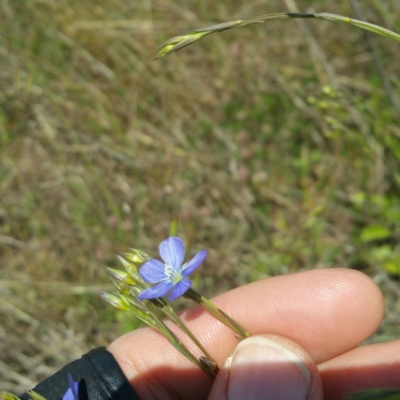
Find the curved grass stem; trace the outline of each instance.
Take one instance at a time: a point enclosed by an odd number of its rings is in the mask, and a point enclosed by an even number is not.
[[[166,56],[173,52],[183,48],[204,37],[213,33],[220,32],[239,27],[255,24],[260,24],[274,20],[303,19],[320,19],[338,22],[344,22],[372,32],[400,42],[400,34],[374,24],[335,14],[329,13],[276,13],[274,14],[268,14],[214,25],[204,28],[198,29],[186,35],[173,37],[159,46],[159,51],[157,55],[154,59],[158,59]]]

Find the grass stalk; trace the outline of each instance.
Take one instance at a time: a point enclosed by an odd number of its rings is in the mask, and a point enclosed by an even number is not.
[[[274,13],[228,22],[210,26],[205,28],[198,29],[186,35],[173,37],[159,46],[159,52],[155,58],[158,59],[166,56],[173,52],[181,49],[210,34],[248,25],[261,24],[271,21],[277,20],[300,19],[319,19],[337,22],[345,22],[371,32],[382,35],[394,40],[400,41],[400,34],[394,32],[390,30],[374,24],[335,14],[329,13]]]

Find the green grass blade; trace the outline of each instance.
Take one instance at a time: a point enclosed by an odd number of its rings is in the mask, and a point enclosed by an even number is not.
[[[269,14],[214,25],[196,30],[186,35],[173,37],[162,44],[159,48],[159,52],[155,58],[158,59],[166,56],[173,52],[181,49],[210,34],[248,25],[257,24],[261,24],[269,21],[276,20],[298,19],[299,18],[305,19],[309,18],[326,20],[340,22],[345,22],[371,32],[376,33],[397,41],[400,41],[400,34],[374,24],[331,13],[319,13],[315,14],[305,13],[277,13],[275,14]]]
[[[389,38],[400,42],[400,34],[394,32],[390,30],[374,24],[338,15],[329,13],[321,13],[319,14],[315,14],[315,18],[323,19],[325,20],[345,22],[358,27]]]

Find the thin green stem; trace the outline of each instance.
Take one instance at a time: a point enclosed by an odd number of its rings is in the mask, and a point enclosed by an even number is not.
[[[205,28],[198,29],[186,35],[174,37],[163,43],[159,48],[159,52],[155,58],[158,59],[166,56],[173,52],[185,47],[198,40],[210,34],[248,25],[259,24],[275,20],[301,19],[320,19],[338,22],[344,22],[372,32],[400,42],[400,34],[394,32],[390,30],[374,24],[335,14],[329,13],[276,13],[253,17],[245,19],[228,22],[210,26]]]
[[[239,335],[240,340],[250,336],[248,332],[239,324],[228,315],[216,306],[210,301],[192,289],[190,288],[183,296],[190,299],[203,307],[211,314]]]
[[[203,353],[209,360],[213,361],[212,357],[200,342],[187,327],[180,317],[176,314],[172,307],[162,298],[157,298],[159,299],[155,299],[149,300],[157,307],[179,327],[182,331],[186,333],[189,337]]]
[[[128,311],[144,322],[148,325],[152,327],[167,338],[170,343],[191,361],[200,368],[206,373],[213,378],[214,378],[218,371],[218,367],[213,371],[206,367],[203,362],[195,357],[180,340],[167,326],[167,325],[158,318],[140,302],[135,300],[130,297],[124,297],[125,301],[131,305]],[[210,363],[214,362],[211,358]]]

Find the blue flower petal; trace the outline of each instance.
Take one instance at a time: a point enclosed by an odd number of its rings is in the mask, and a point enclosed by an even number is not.
[[[71,388],[68,388],[68,389],[62,398],[62,400],[78,400],[74,395]]]
[[[154,283],[162,281],[166,279],[165,270],[165,265],[160,261],[156,259],[150,259],[143,264],[140,269],[139,273],[142,279],[146,282],[150,283]]]
[[[170,237],[159,244],[159,252],[161,257],[165,263],[173,267],[177,271],[179,271],[181,267],[184,260],[185,251],[184,246],[182,240],[178,237]]]
[[[70,387],[72,391],[73,395],[76,400],[78,400],[78,399],[79,381],[74,381],[72,376],[69,372],[68,375],[68,379]]]
[[[158,298],[161,297],[165,296],[168,292],[174,285],[172,282],[168,281],[163,281],[152,287],[144,290],[138,296],[139,300],[150,299]]]
[[[78,400],[79,381],[74,381],[71,374],[69,373],[68,372],[68,377],[69,387],[65,394],[63,395],[62,400]]]
[[[188,276],[190,275],[201,265],[208,254],[209,253],[205,250],[201,250],[187,263],[185,265],[182,270],[182,276]]]
[[[189,262],[182,266],[184,258],[185,252],[184,246],[182,240],[178,237],[170,237],[159,244],[159,249],[160,255],[164,262],[164,264],[158,260],[152,259],[143,264],[139,272],[144,281],[156,285],[150,288],[143,290],[138,297],[141,300],[148,299],[152,299],[165,296],[172,289],[168,299],[171,301],[183,295],[190,288],[192,281],[186,278],[192,273],[201,265],[208,254],[206,250],[202,250],[195,255]]]
[[[181,296],[189,289],[192,284],[192,281],[188,279],[183,279],[176,283],[174,287],[174,288],[168,298],[169,301],[172,301]]]

